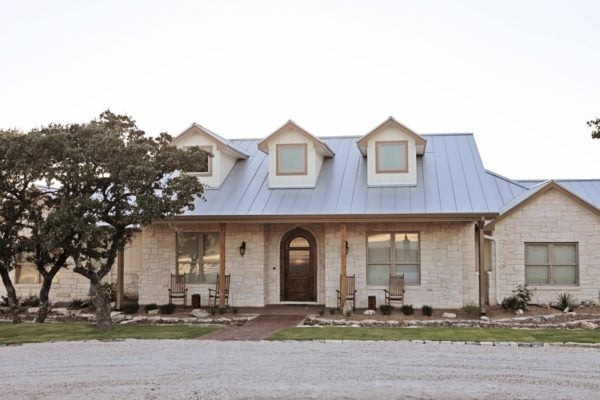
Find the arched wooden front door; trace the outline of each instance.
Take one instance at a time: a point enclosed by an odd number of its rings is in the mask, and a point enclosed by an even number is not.
[[[296,228],[287,233],[283,238],[281,242],[281,262],[280,266],[281,274],[281,301],[316,301],[316,276],[317,272],[316,263],[316,241],[313,235],[309,232],[300,228]]]

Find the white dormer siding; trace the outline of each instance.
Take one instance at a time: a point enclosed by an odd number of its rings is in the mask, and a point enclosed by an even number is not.
[[[417,155],[423,155],[426,142],[425,139],[390,117],[390,118],[366,135],[359,139],[357,143],[360,150],[367,160],[367,177],[368,185],[373,187],[382,186],[412,186],[417,184]]]
[[[197,172],[189,171],[190,175],[197,176],[200,182],[206,185],[208,189],[213,188],[219,188],[234,167],[237,159],[246,159],[248,155],[236,148],[226,140],[197,124],[193,125],[173,140],[172,144],[180,148],[198,146],[212,154],[208,161],[209,165],[208,171]]]
[[[333,157],[333,153],[326,144],[303,129],[292,121],[289,121],[259,144],[259,149],[268,154],[269,169],[268,180],[270,188],[315,188],[324,157]]]

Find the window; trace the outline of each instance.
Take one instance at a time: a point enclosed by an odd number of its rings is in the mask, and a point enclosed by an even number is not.
[[[216,277],[219,270],[220,259],[219,248],[219,233],[188,233],[186,232],[177,234],[177,273],[180,274],[186,273],[187,283],[216,283]]]
[[[27,254],[23,253],[20,253],[17,258],[16,275],[16,284],[41,284],[41,277],[37,269],[35,264],[31,262],[26,259]]]
[[[525,267],[526,283],[537,285],[576,285],[578,282],[578,247],[577,243],[525,243]]]
[[[212,176],[212,162],[213,158],[212,153],[212,146],[196,146],[198,147],[206,152],[205,155],[206,159],[206,163],[204,164],[205,168],[203,170],[199,171],[188,171],[188,174],[195,176]]]
[[[376,144],[376,173],[404,173],[408,172],[408,141],[378,141]]]
[[[399,275],[404,274],[406,284],[418,285],[420,282],[420,242],[419,233],[403,232],[398,232],[394,233],[369,233],[367,236],[367,285],[387,285],[389,280],[389,275]]]
[[[307,175],[307,144],[276,144],[276,160],[277,166],[276,175]]]

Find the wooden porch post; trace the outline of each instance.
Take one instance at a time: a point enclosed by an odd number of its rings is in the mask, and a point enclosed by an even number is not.
[[[346,277],[347,275],[346,266],[347,262],[346,247],[347,236],[346,231],[346,226],[343,222],[340,226],[340,250],[341,268],[340,289],[341,303],[340,303],[342,311],[346,302],[347,294],[347,281]]]
[[[484,234],[485,234],[484,230],[485,220],[481,219],[477,224],[478,236],[478,241],[479,279],[479,304],[480,312],[483,316],[486,312],[485,297],[486,290],[485,283],[486,285],[485,273],[486,275],[485,267],[484,239],[485,240]]]
[[[225,224],[221,222],[220,227],[220,234],[219,238],[220,254],[219,279],[219,306],[224,309],[225,303],[225,243]]]
[[[124,302],[124,249],[121,249],[118,254],[117,265],[117,292],[116,305],[116,309],[121,310]]]

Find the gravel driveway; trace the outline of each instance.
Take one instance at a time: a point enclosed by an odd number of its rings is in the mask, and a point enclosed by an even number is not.
[[[274,398],[297,399],[303,398],[412,399],[597,399],[600,392],[600,351],[592,349],[547,347],[543,348],[495,347],[452,344],[413,344],[405,342],[221,342],[190,340],[128,340],[120,342],[82,342],[35,344],[0,348],[0,375],[3,380],[1,397],[5,399],[191,399]]]

